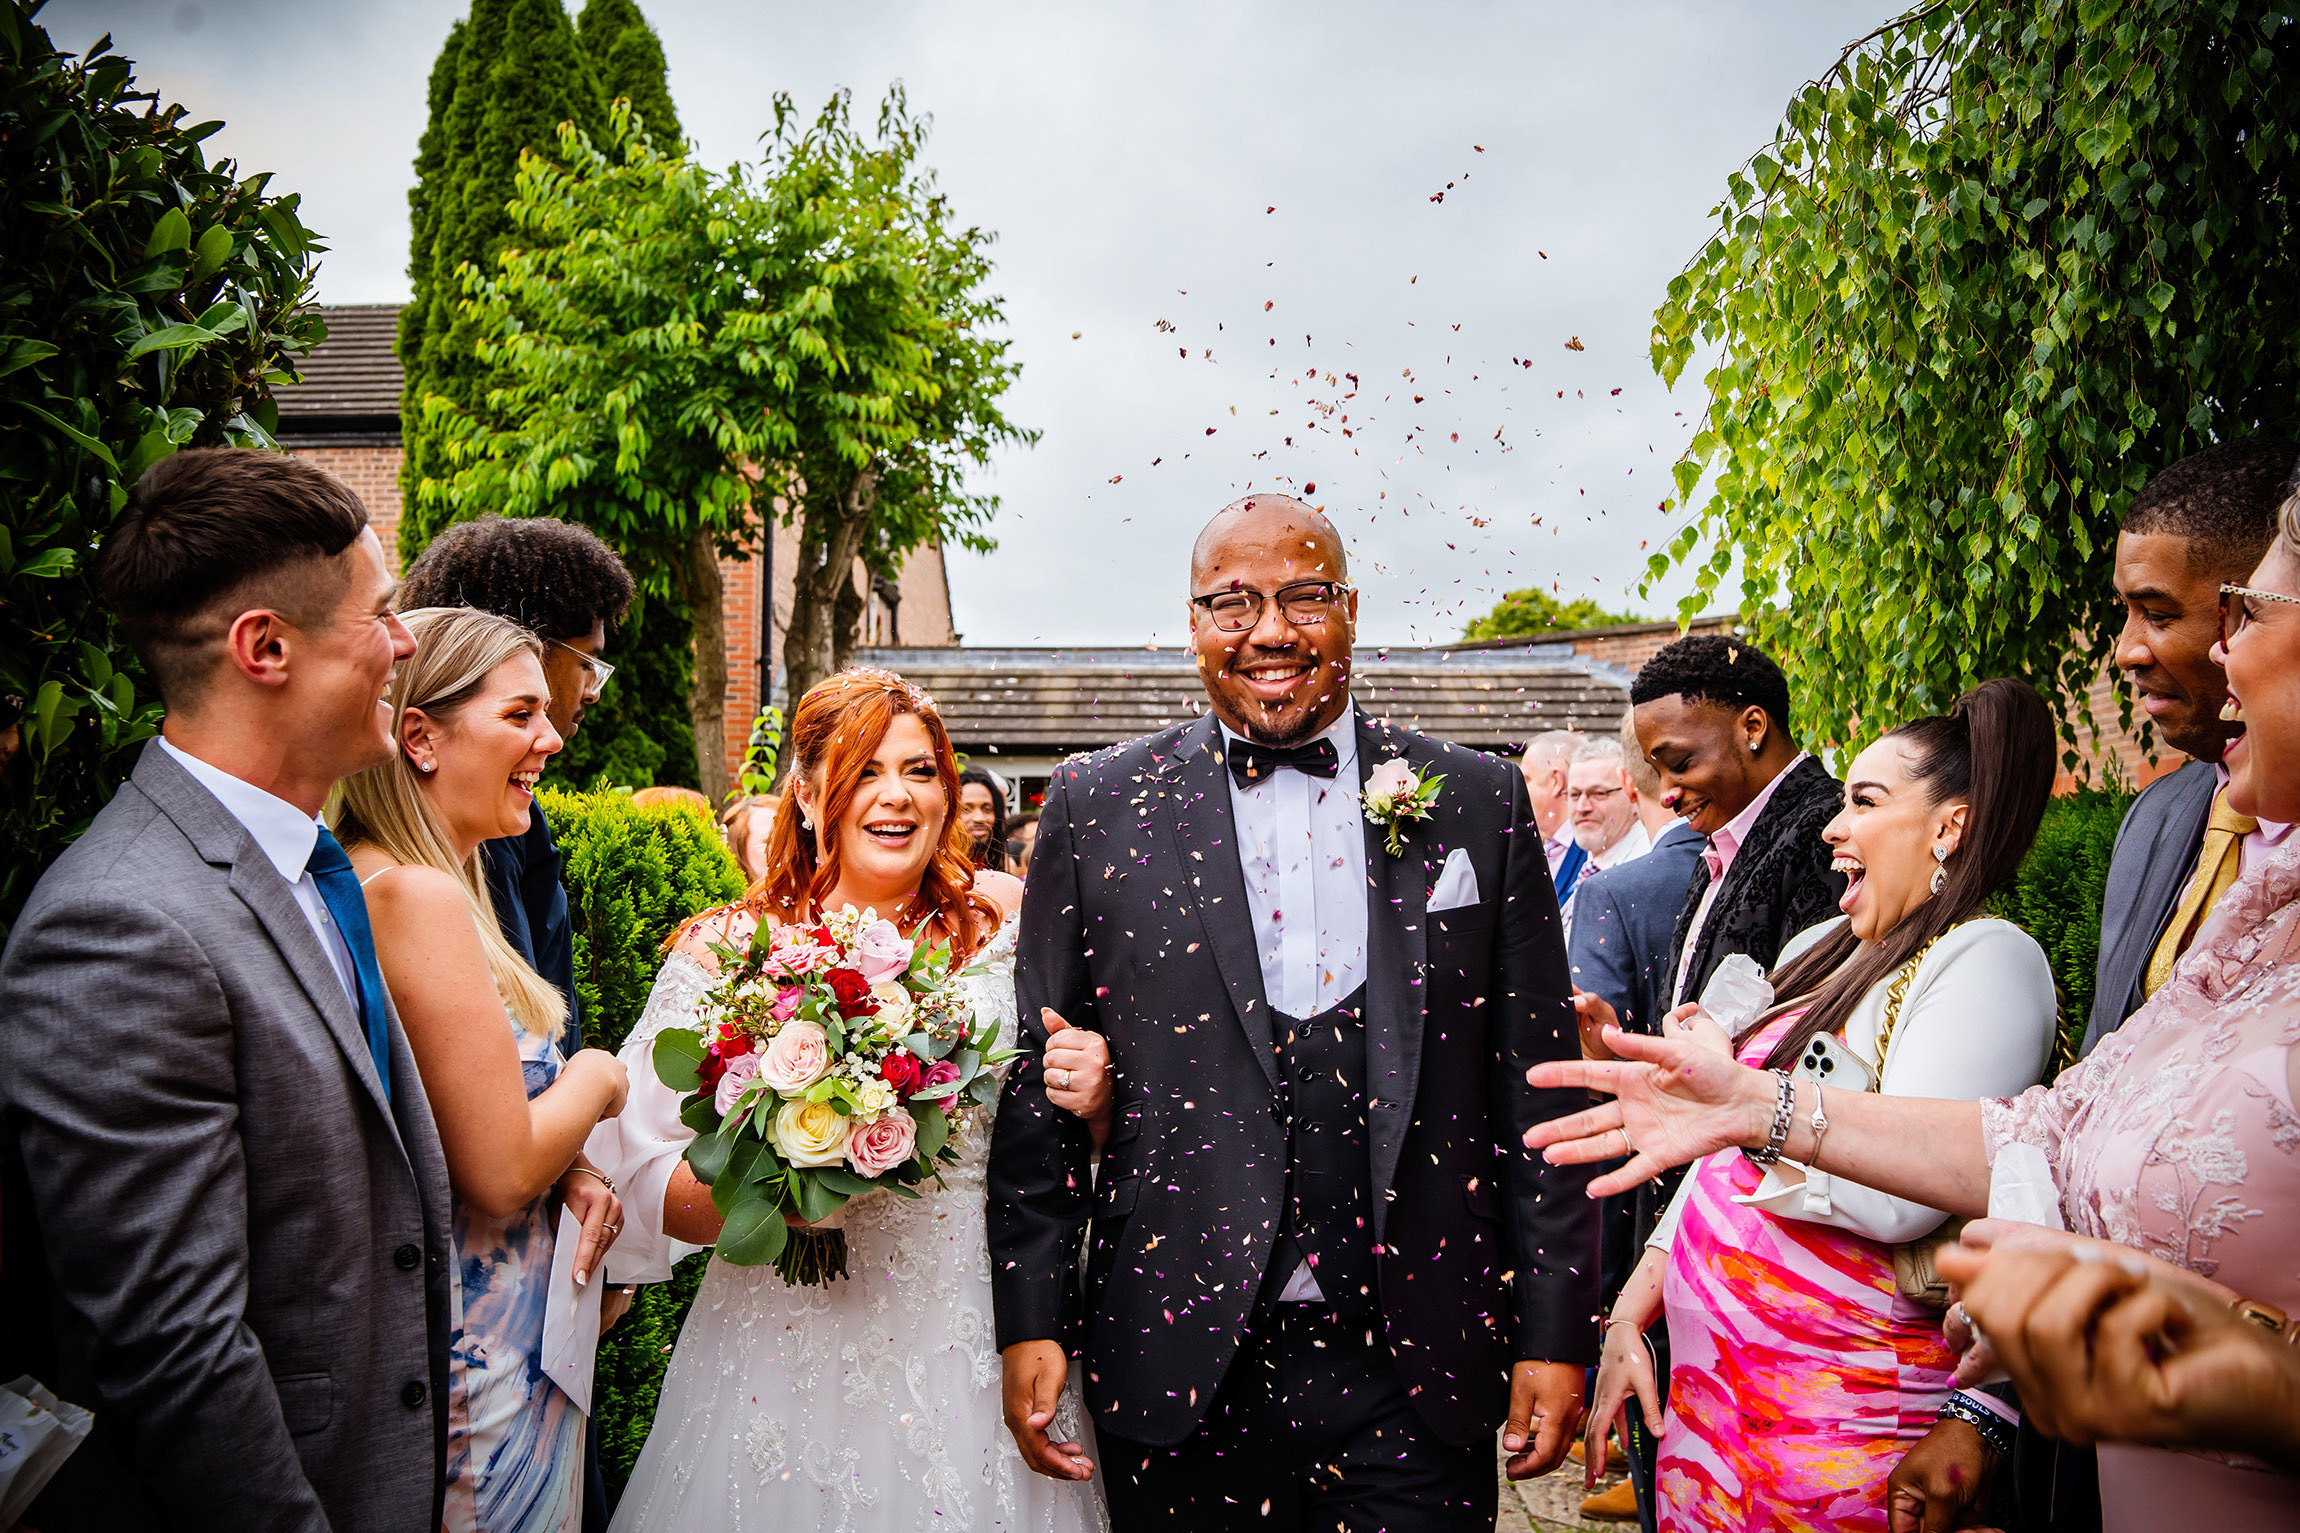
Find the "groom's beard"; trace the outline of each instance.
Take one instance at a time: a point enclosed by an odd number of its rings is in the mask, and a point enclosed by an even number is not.
[[[1289,749],[1305,744],[1325,731],[1340,715],[1340,707],[1328,705],[1335,695],[1330,692],[1321,695],[1307,711],[1291,717],[1273,721],[1266,716],[1272,709],[1286,706],[1256,703],[1246,734],[1258,743],[1281,749]]]

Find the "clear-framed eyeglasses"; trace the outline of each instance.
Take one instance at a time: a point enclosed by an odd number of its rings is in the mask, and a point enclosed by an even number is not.
[[[2222,584],[2219,588],[2219,642],[2224,649],[2232,639],[2258,617],[2251,604],[2264,602],[2300,605],[2300,597],[2232,584]]]
[[[1605,788],[1569,788],[1565,796],[1569,803],[1579,803],[1602,804],[1619,795],[1625,790],[1619,786]]]
[[[1352,588],[1347,582],[1319,580],[1292,583],[1279,589],[1274,595],[1284,619],[1298,627],[1314,627],[1323,624]],[[1207,613],[1218,630],[1231,633],[1246,632],[1257,624],[1270,597],[1253,588],[1239,587],[1189,598],[1192,604]]]
[[[603,690],[616,668],[613,664],[585,653],[562,641],[555,639],[546,639],[546,643],[566,651],[577,658],[583,669],[588,683],[587,690],[595,693]]]

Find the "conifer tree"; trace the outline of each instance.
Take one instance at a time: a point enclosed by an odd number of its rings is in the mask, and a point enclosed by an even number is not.
[[[668,86],[667,65],[660,41],[633,0],[587,0],[578,19],[578,32],[608,101],[628,99],[654,149],[669,157],[683,153],[683,134]]]
[[[456,271],[467,262],[489,270],[513,234],[508,209],[522,150],[552,151],[562,120],[595,134],[605,131],[605,105],[596,72],[559,0],[475,0],[470,15],[452,30],[430,79],[430,118],[418,152],[418,184],[410,195],[413,237],[409,267],[414,299],[402,313],[398,351],[406,374],[402,402],[404,512],[399,535],[403,560],[412,560],[440,529],[416,492],[421,482],[447,471],[438,441],[424,423],[423,399],[436,392],[471,410],[481,406],[486,384],[471,325],[457,314],[463,290]]]

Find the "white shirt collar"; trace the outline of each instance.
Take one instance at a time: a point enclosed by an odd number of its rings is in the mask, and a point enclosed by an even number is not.
[[[318,835],[319,821],[299,808],[183,750],[162,736],[159,745],[225,808],[247,830],[257,846],[290,885],[304,877]]]
[[[1312,739],[1326,739],[1334,744],[1337,754],[1337,764],[1339,773],[1347,773],[1353,766],[1357,744],[1354,701],[1346,704],[1341,716],[1330,726]],[[1225,742],[1225,755],[1228,740],[1246,739],[1217,718],[1217,727]],[[1263,781],[1275,781],[1274,776]]]

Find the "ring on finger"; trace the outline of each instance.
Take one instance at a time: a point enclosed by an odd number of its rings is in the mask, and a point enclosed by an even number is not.
[[[1626,1127],[1622,1126],[1617,1130],[1623,1142],[1625,1156],[1633,1156],[1636,1152],[1634,1144],[1627,1132]]]
[[[1069,1069],[1058,1068],[1049,1072],[1049,1083],[1055,1090],[1066,1090],[1070,1087],[1071,1075]],[[1052,1078],[1059,1075],[1059,1081]]]

